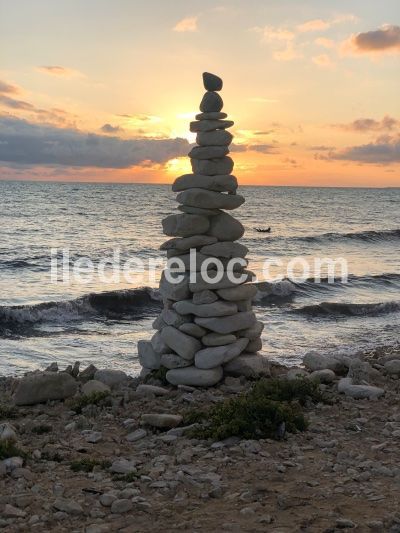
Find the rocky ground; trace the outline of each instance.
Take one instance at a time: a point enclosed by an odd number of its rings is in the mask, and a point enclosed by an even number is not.
[[[117,374],[97,374],[94,386],[90,370],[83,379],[78,376],[79,390],[86,380],[84,392],[112,389],[111,394],[98,405],[55,401],[29,406],[12,407],[11,396],[19,389],[16,381],[5,377],[0,384],[0,442],[14,440],[18,455],[0,461],[0,527],[7,531],[70,532],[102,532],[205,531],[332,532],[347,528],[362,532],[400,532],[399,496],[400,492],[400,382],[398,373],[385,370],[386,361],[400,360],[400,350],[380,350],[363,355],[363,372],[370,368],[370,383],[384,389],[385,394],[377,399],[357,399],[338,392],[338,376],[334,375],[333,382],[320,385],[329,403],[308,404],[305,410],[310,426],[304,433],[286,434],[283,440],[243,440],[233,437],[221,442],[198,440],[188,437],[181,418],[191,409],[198,410],[235,395],[253,385],[242,378],[227,377],[224,383],[208,390],[166,387],[153,380],[150,386]],[[286,375],[287,369],[273,366],[273,375]],[[153,413],[173,415],[169,417],[142,417]]]

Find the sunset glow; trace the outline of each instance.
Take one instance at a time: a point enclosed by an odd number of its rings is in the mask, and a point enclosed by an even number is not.
[[[118,0],[112,3],[82,2],[22,2],[0,1],[0,43],[4,54],[0,74],[0,179],[30,179],[92,181],[170,182],[181,173],[191,172],[186,156],[196,136],[188,130],[202,96],[201,73],[206,69],[224,77],[224,109],[235,122],[232,155],[238,180],[243,184],[329,186],[400,186],[400,133],[399,74],[400,36],[398,1],[392,0],[367,5],[359,0],[344,3],[286,0],[279,2],[257,0],[250,5],[238,0],[221,4],[208,0],[200,5],[193,1],[167,3],[160,0],[140,3]],[[29,35],[29,46],[21,46],[20,34]]]

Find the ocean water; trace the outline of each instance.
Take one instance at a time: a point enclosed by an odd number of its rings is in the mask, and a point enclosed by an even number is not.
[[[57,361],[63,366],[75,361],[123,369],[131,373],[139,371],[136,342],[151,335],[151,323],[160,311],[160,302],[156,288],[161,270],[160,265],[152,277],[137,271],[131,258],[157,261],[164,256],[157,249],[165,239],[161,232],[161,219],[177,208],[170,186],[129,184],[91,184],[0,181],[0,375],[20,373]],[[270,275],[286,275],[286,264],[291,265],[295,280],[271,281],[260,285],[255,304],[255,311],[264,323],[263,352],[272,359],[291,364],[297,364],[308,350],[351,353],[399,342],[400,320],[400,189],[370,189],[263,187],[241,187],[239,191],[246,197],[246,203],[233,213],[244,223],[246,232],[242,242],[249,247],[249,265],[262,283],[264,260],[280,261],[281,266],[270,267]],[[96,267],[103,258],[111,258],[117,248],[120,255],[119,264],[105,264],[106,280],[88,276],[77,279],[70,273],[70,282],[61,279],[61,257],[68,252],[72,264],[80,258],[89,258]],[[327,267],[321,271],[322,280],[315,279],[315,258],[330,258],[347,262],[348,281],[342,279],[342,270],[336,266],[334,279],[329,280]],[[57,280],[51,277],[51,249],[58,265]],[[269,226],[272,233],[258,233],[255,228]],[[130,279],[124,279],[123,272],[128,272]]]

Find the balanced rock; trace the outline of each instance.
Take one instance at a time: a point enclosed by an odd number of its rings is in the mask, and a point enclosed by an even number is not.
[[[255,378],[263,376],[270,376],[270,366],[267,358],[258,354],[242,354],[232,360],[223,367],[227,375],[238,377],[243,376],[249,378]]]
[[[190,206],[186,205],[178,205],[178,210],[183,212],[185,213],[198,215],[207,216],[215,216],[219,214],[221,214],[222,211],[218,209],[211,209],[195,207]]]
[[[228,288],[235,287],[252,279],[253,274],[249,272],[235,272],[229,275],[225,272],[222,276],[218,278],[218,281],[210,281],[203,279],[200,275],[196,277],[195,281],[189,282],[189,288],[192,293],[207,290],[216,290]],[[209,271],[208,273],[211,279],[215,279],[217,272],[215,271]]]
[[[172,353],[169,353],[161,355],[161,366],[162,366],[168,369],[181,368],[186,367],[192,365],[192,360],[188,360],[183,358],[176,354]]]
[[[240,312],[233,315],[222,317],[205,318],[199,317],[195,317],[195,323],[216,333],[225,334],[231,333],[239,330],[244,327],[247,328],[251,326],[256,322],[256,318],[253,312]]]
[[[16,405],[32,405],[46,402],[50,400],[63,400],[72,396],[76,393],[78,385],[74,378],[69,374],[62,372],[58,373],[54,372],[37,372],[23,377],[18,383],[14,396],[14,401]]]
[[[231,344],[237,341],[237,337],[232,334],[228,334],[224,335],[216,333],[208,333],[201,338],[202,343],[206,346],[221,346]]]
[[[217,92],[211,91],[207,91],[204,95],[201,101],[200,106],[200,111],[204,113],[216,112],[220,112],[223,107],[223,101],[221,97]]]
[[[260,321],[256,321],[253,326],[250,327],[239,331],[239,336],[248,338],[249,340],[253,340],[260,336],[264,328],[264,324]]]
[[[199,338],[203,337],[206,333],[206,330],[196,324],[192,323],[186,323],[179,326],[179,330],[189,335],[194,337]]]
[[[219,346],[206,348],[197,352],[195,356],[195,365],[197,368],[208,369],[214,368],[227,363],[242,353],[248,343],[248,339],[243,338],[224,346]]]
[[[139,361],[142,367],[154,370],[160,368],[160,354],[155,352],[151,342],[140,340],[137,345],[138,351]]]
[[[199,188],[192,188],[179,193],[176,199],[179,202],[186,205],[203,208],[224,209],[230,210],[238,207],[244,203],[244,198],[240,195],[225,194],[223,193],[211,191]]]
[[[220,241],[234,241],[239,239],[243,236],[244,232],[244,228],[242,224],[237,220],[233,217],[227,213],[223,213],[215,217],[210,220],[210,224],[208,234],[215,237]]]
[[[218,296],[217,295],[214,291],[209,290],[205,290],[193,294],[193,298],[192,299],[193,303],[197,305],[204,304],[209,304],[214,302],[218,300]]]
[[[186,174],[177,178],[172,186],[172,190],[176,192],[184,191],[184,190],[196,188],[201,189],[206,189],[210,191],[223,192],[235,193],[238,186],[237,180],[235,176],[229,175],[208,176],[197,174]]]
[[[189,237],[183,238],[174,238],[167,241],[163,243],[160,247],[161,250],[165,250],[174,248],[180,250],[185,251],[191,248],[195,248],[216,242],[217,242],[217,238],[212,236],[204,235],[194,235]]]
[[[210,159],[224,157],[229,153],[229,149],[225,146],[195,146],[188,154],[190,158],[197,159]]]
[[[201,253],[207,255],[226,258],[243,257],[243,258],[247,255],[248,251],[247,247],[239,243],[227,241],[222,241],[211,245],[207,245],[201,248]],[[236,298],[239,299],[247,299],[246,297],[244,298]]]
[[[233,160],[229,156],[225,156],[221,158],[209,159],[191,159],[191,164],[193,173],[197,174],[214,175],[225,174],[229,174],[233,171],[234,164]]]
[[[196,137],[196,141],[199,146],[227,146],[231,143],[233,138],[232,134],[228,131],[224,129],[217,129],[219,130],[206,131],[202,132],[198,132]]]
[[[200,369],[194,366],[189,366],[189,367],[170,370],[166,373],[166,380],[173,385],[184,385],[198,387],[208,387],[216,385],[223,377],[223,371],[222,367],[217,367],[210,369]]]
[[[217,293],[221,298],[228,301],[233,301],[250,300],[257,294],[257,289],[255,285],[251,284],[243,284],[236,287],[218,290]],[[208,246],[202,248],[203,252],[201,253],[207,254],[210,249]],[[262,328],[264,326],[260,323]],[[237,244],[236,242],[231,244]],[[242,247],[248,249],[242,245]]]
[[[209,91],[219,91],[222,89],[223,85],[223,81],[221,78],[214,74],[208,72],[204,72],[202,75],[203,80],[204,88]]]
[[[203,120],[199,121],[195,121],[190,123],[190,132],[207,132],[220,129],[226,129],[232,127],[234,124],[234,122],[230,120]]]
[[[174,308],[180,313],[189,313],[199,317],[217,317],[230,315],[234,315],[237,311],[237,305],[232,302],[224,302],[220,300],[207,304],[195,304],[190,300],[185,300],[174,303]]]
[[[171,326],[166,326],[168,327],[163,328],[161,332],[162,338],[167,345],[175,352],[183,358],[189,360],[193,359],[196,352],[201,349],[201,344],[199,340],[190,336],[175,328]]]
[[[205,112],[203,113],[199,113],[195,115],[196,120],[214,120],[223,119],[227,118],[227,114],[223,112]]]
[[[199,215],[180,214],[178,215],[170,215],[162,220],[163,230],[166,235],[173,236],[188,237],[203,233],[206,233],[209,227],[209,222],[207,218]]]
[[[174,273],[167,270],[164,270],[161,277],[160,284],[160,292],[163,298],[165,299],[177,301],[179,300],[188,298],[190,294],[189,285],[189,276],[183,274],[175,275]],[[171,281],[168,281],[170,277]]]
[[[373,386],[365,385],[357,385],[353,384],[351,378],[341,378],[338,384],[338,392],[346,395],[351,397],[355,399],[374,399],[379,397],[385,394],[385,390],[381,388]]]

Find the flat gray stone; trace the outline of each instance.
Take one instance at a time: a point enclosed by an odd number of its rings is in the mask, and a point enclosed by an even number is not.
[[[142,428],[140,428],[127,435],[126,440],[129,442],[135,442],[144,438],[147,436],[147,431]]]
[[[224,372],[228,375],[238,377],[243,376],[247,378],[256,378],[262,376],[270,376],[270,366],[267,358],[259,354],[242,354],[232,360],[224,366]]]
[[[151,413],[147,414],[143,414],[141,417],[141,422],[146,425],[147,425],[161,429],[168,429],[176,427],[182,422],[183,418],[181,415],[168,414],[160,413]]]
[[[183,265],[186,271],[195,271],[199,272],[203,268],[207,268],[207,270],[211,270],[215,269],[215,264],[210,263],[210,257],[202,254],[196,251],[190,255],[190,253],[181,255],[180,254],[179,259]],[[207,262],[207,264],[203,265],[204,262]]]
[[[176,215],[170,215],[163,219],[162,222],[163,230],[164,234],[171,236],[184,237],[194,236],[199,234],[206,233],[209,227],[209,222],[207,218],[199,215],[183,214]]]
[[[195,358],[195,365],[197,368],[208,369],[214,368],[226,363],[227,363],[242,353],[248,343],[248,339],[244,338],[237,340],[233,343],[223,346],[211,347],[203,349],[196,353]]]
[[[262,341],[260,337],[258,337],[258,338],[251,340],[248,345],[246,349],[250,352],[257,352],[262,349]]]
[[[179,330],[171,326],[166,326],[161,332],[162,337],[164,341],[172,350],[185,359],[190,360],[194,358],[195,353],[201,349],[201,344],[199,340],[186,334]]]
[[[205,304],[209,304],[217,301],[218,300],[218,296],[217,295],[214,291],[208,290],[203,290],[205,291],[198,292],[193,294],[193,298],[192,299],[194,304],[198,305]]]
[[[233,315],[223,317],[209,318],[195,317],[195,323],[212,331],[217,333],[224,334],[232,333],[238,331],[243,327],[248,328],[252,326],[256,322],[256,318],[253,312],[240,312]]]
[[[188,323],[181,325],[179,328],[179,330],[189,335],[194,337],[199,338],[203,337],[206,333],[206,329],[202,328],[196,324],[192,323]]]
[[[215,216],[221,214],[222,211],[219,209],[211,209],[195,207],[184,205],[178,205],[178,210],[185,213],[198,215],[205,216]]]
[[[166,377],[167,381],[175,386],[182,385],[197,387],[208,387],[216,385],[223,377],[223,372],[222,367],[218,367],[211,369],[200,369],[193,366],[189,366],[191,367],[170,370],[167,372]]]
[[[190,158],[197,159],[207,159],[220,158],[225,156],[229,153],[229,149],[225,146],[194,146],[188,155]]]
[[[198,121],[194,121],[190,123],[190,132],[201,132],[210,131],[229,128],[233,126],[234,122],[230,120],[202,120]]]
[[[308,375],[309,379],[316,381],[320,383],[327,384],[332,383],[335,379],[336,375],[335,374],[332,370],[328,369],[322,369],[324,370],[319,370],[315,371]]]
[[[167,280],[167,277],[165,269],[162,273],[161,277],[159,290],[163,298],[176,301],[190,297],[189,282],[189,275],[179,275],[184,278],[178,283],[173,283]],[[171,276],[173,279],[174,275],[172,272]]]
[[[224,156],[226,157],[211,159],[206,159],[202,160],[198,159],[191,159],[192,170],[194,174],[215,175],[222,175],[231,174],[234,166],[234,161],[228,156]]]
[[[157,331],[152,337],[150,341],[153,349],[157,354],[169,353],[169,349],[162,339],[160,332]],[[165,323],[166,321],[168,325],[168,323],[166,320]]]
[[[389,375],[400,375],[400,359],[392,359],[394,360],[387,361],[384,365],[385,370],[386,370]]]
[[[207,72],[203,72],[202,76],[204,88],[209,91],[219,91],[222,89],[223,85],[223,80],[218,76],[214,74]]]
[[[207,245],[201,248],[201,253],[212,256],[219,257],[229,258],[240,257],[245,257],[248,252],[248,248],[242,244],[236,242],[226,241],[221,241],[211,245]],[[247,297],[239,299],[248,299]],[[254,295],[257,291],[256,289]]]
[[[351,378],[341,378],[338,384],[338,392],[346,395],[355,399],[375,399],[380,397],[385,394],[385,390],[381,388],[373,386],[365,385],[356,385],[352,384]]]
[[[128,512],[132,510],[133,508],[133,502],[129,499],[117,499],[112,503],[111,508],[111,512],[114,514],[123,514]]]
[[[176,248],[174,249],[185,251],[191,248],[195,248],[209,244],[211,244],[217,241],[216,237],[205,235],[194,235],[194,236],[183,238],[174,238],[169,240],[165,242],[160,246],[160,250],[166,250]]]
[[[57,510],[66,513],[70,515],[75,515],[75,516],[83,514],[83,509],[81,505],[73,500],[64,498],[57,498],[53,504],[53,507]]]
[[[192,318],[178,313],[174,310],[169,308],[166,308],[162,311],[161,316],[165,324],[168,325],[173,326],[177,328],[183,324],[188,322],[192,322]]]
[[[346,370],[346,367],[341,359],[336,357],[333,355],[325,355],[314,351],[311,351],[304,355],[303,363],[308,370],[312,371],[326,369],[330,369],[335,372],[340,373]]]
[[[197,133],[196,140],[197,144],[201,146],[227,146],[231,143],[233,139],[233,135],[228,131],[219,129],[219,130],[208,131],[202,132]]]
[[[216,112],[220,112],[223,107],[223,101],[221,97],[217,92],[211,91],[207,91],[203,96],[199,107],[201,112],[205,113]]]
[[[117,387],[123,383],[127,381],[128,377],[124,371],[112,369],[100,369],[95,372],[94,379],[98,380],[106,384],[112,388]]]
[[[78,386],[76,380],[70,375],[66,373],[48,372],[40,372],[28,375],[19,380],[14,396],[14,403],[17,405],[33,405],[46,402],[50,400],[63,400],[72,396],[76,393]]]
[[[158,386],[146,384],[139,384],[136,389],[136,393],[140,395],[146,396],[149,395],[161,396],[165,396],[169,394],[169,390]]]
[[[199,174],[186,174],[177,178],[172,186],[173,192],[178,192],[194,188],[206,189],[211,191],[220,192],[229,192],[233,193],[236,192],[238,185],[237,178],[232,175],[226,175],[210,176]]]
[[[224,335],[216,333],[208,333],[201,338],[201,342],[206,346],[222,346],[226,345],[231,344],[237,341],[237,337],[235,335],[231,334]]]
[[[89,395],[95,393],[102,392],[106,392],[111,390],[109,386],[102,382],[97,380],[88,380],[82,387],[82,391],[83,395]]]
[[[236,219],[227,213],[223,213],[210,219],[210,226],[208,232],[208,234],[215,237],[220,241],[234,241],[239,239],[243,236],[244,232],[244,228],[242,224]]]
[[[245,329],[241,329],[239,332],[239,336],[248,338],[249,340],[253,340],[260,336],[264,328],[264,324],[260,321],[256,321],[253,326],[250,327]]]
[[[233,280],[229,279],[227,273],[224,273],[220,281],[216,282],[210,282],[206,281],[202,278],[200,273],[196,276],[196,280],[192,282],[189,282],[189,287],[191,292],[197,292],[205,290],[217,290],[225,288],[229,288],[238,286],[247,281],[251,281],[253,277],[253,273],[248,271],[241,272],[235,273],[234,277],[230,276]],[[209,271],[208,273],[212,278],[216,273],[216,271]]]
[[[137,345],[139,361],[142,367],[154,370],[160,368],[160,354],[155,352],[155,351],[150,341],[140,340]]]
[[[178,202],[189,206],[210,209],[225,209],[229,210],[239,208],[245,201],[241,195],[235,194],[229,194],[212,191],[200,188],[192,188],[179,193],[176,198],[177,203]]]
[[[256,295],[257,289],[255,285],[251,284],[243,284],[236,287],[225,289],[221,289],[217,291],[218,296],[225,300],[229,301],[233,301],[250,300]],[[208,249],[210,248],[204,247]]]
[[[185,300],[174,303],[174,308],[180,313],[189,313],[199,317],[217,317],[230,315],[234,315],[237,311],[237,306],[232,302],[224,302],[220,300],[207,304],[195,304],[190,300]]]
[[[166,354],[161,355],[161,366],[162,366],[168,369],[181,368],[186,367],[192,365],[192,360],[187,360],[183,358],[176,354],[170,353]]]
[[[195,115],[195,119],[198,120],[211,120],[226,119],[228,115],[224,112],[205,112],[203,113],[199,113]]]

